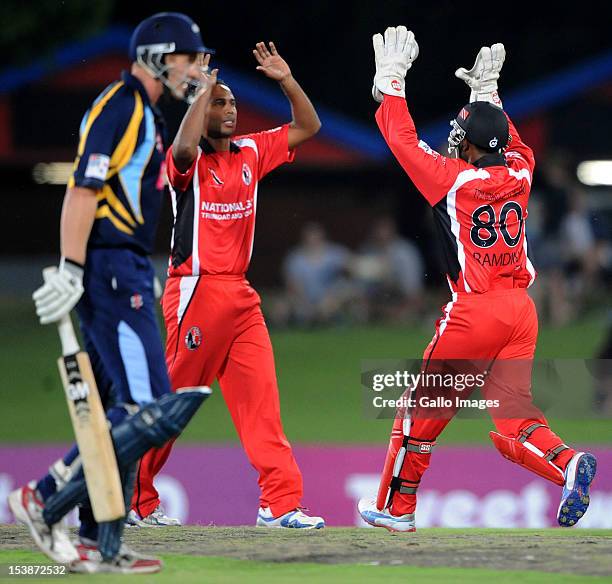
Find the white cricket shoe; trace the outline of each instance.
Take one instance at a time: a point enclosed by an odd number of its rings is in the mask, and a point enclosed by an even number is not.
[[[358,504],[358,510],[363,520],[374,527],[383,527],[392,532],[415,532],[416,530],[414,513],[399,516],[395,516],[390,513],[389,509],[378,510],[376,506],[376,500],[369,498],[362,498]]]
[[[80,559],[70,564],[69,571],[76,573],[108,573],[141,574],[155,573],[160,571],[163,567],[163,563],[160,559],[153,556],[149,556],[136,552],[123,543],[121,545],[118,556],[112,561],[108,562],[104,562],[101,555],[94,542],[87,540],[83,540],[76,546]]]
[[[168,517],[165,512],[162,506],[158,505],[154,511],[149,515],[143,518],[141,518],[135,510],[131,509],[126,518],[126,525],[142,527],[157,527],[178,526],[182,525],[179,519]]]
[[[40,550],[51,559],[60,564],[68,564],[79,559],[79,555],[62,524],[58,523],[52,526],[48,526],[43,518],[44,504],[36,490],[36,482],[32,481],[25,486],[10,493],[8,497],[8,505],[17,521],[27,526],[34,541]]]
[[[260,507],[258,513],[256,524],[257,527],[279,528],[304,529],[320,529],[326,526],[322,517],[312,517],[305,514],[299,509],[292,510],[278,517],[274,518],[269,507],[265,508]]]
[[[131,526],[142,527],[148,527],[142,520],[135,510],[130,509],[126,517],[125,521],[125,525],[131,527]]]

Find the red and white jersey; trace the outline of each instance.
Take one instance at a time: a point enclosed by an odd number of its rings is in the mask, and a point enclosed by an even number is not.
[[[227,275],[241,275],[247,271],[252,254],[259,180],[281,164],[292,161],[295,153],[288,148],[288,124],[268,131],[240,136],[233,139],[228,152],[215,152],[208,142],[202,141],[197,158],[185,173],[180,173],[175,167],[171,147],[167,154],[167,167],[174,217],[170,262],[168,276]]]
[[[536,273],[528,256],[527,240],[525,236],[525,223],[532,178],[535,162],[532,150],[522,142],[513,124],[509,119],[511,141],[504,155],[498,154],[486,155],[474,164],[440,155],[419,139],[405,99],[386,95],[376,114],[377,123],[389,147],[414,184],[433,208],[437,228],[442,241],[449,284],[453,292],[483,293],[493,289],[526,288],[534,281]]]

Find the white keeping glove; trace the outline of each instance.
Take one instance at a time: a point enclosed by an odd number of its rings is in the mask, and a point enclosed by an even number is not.
[[[387,27],[383,37],[380,33],[373,36],[373,45],[375,57],[376,71],[372,91],[373,98],[378,102],[383,102],[383,94],[405,97],[404,87],[406,74],[419,53],[419,48],[413,32],[408,30],[403,26],[396,27]]]
[[[471,88],[470,102],[479,101],[487,101],[501,108],[502,104],[498,94],[498,80],[506,55],[504,45],[500,43],[496,43],[490,47],[482,47],[477,56],[473,67],[469,71],[464,68],[456,69],[455,76],[464,81]]]
[[[35,303],[37,315],[41,324],[50,324],[58,321],[72,310],[79,300],[84,291],[83,284],[83,268],[68,260],[62,258],[58,267],[44,269],[45,283],[33,293],[32,297]]]

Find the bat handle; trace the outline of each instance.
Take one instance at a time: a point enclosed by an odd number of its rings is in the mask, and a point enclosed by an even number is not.
[[[62,347],[62,353],[64,356],[78,353],[80,349],[70,315],[66,314],[58,323],[58,330]]]
[[[79,352],[80,348],[73,326],[70,314],[66,314],[58,323],[58,330],[62,347],[62,355],[65,356],[75,354]],[[51,274],[56,268],[54,267],[48,267],[43,270],[43,278],[46,283]]]

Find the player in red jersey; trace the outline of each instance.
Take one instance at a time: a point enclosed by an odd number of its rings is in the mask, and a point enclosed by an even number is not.
[[[271,130],[232,138],[236,127],[237,111],[235,97],[227,84],[217,80],[217,71],[204,75],[202,90],[187,112],[166,158],[175,219],[169,275],[162,302],[167,332],[166,358],[173,390],[186,387],[207,386],[217,379],[247,456],[258,472],[261,494],[257,525],[290,528],[324,528],[323,518],[306,516],[301,510],[302,477],[282,428],[277,384],[272,347],[260,305],[260,297],[245,278],[252,252],[259,182],[264,176],[282,164],[293,160],[295,148],[318,132],[321,123],[313,106],[273,44],[258,43],[254,53],[259,65],[257,69],[278,83],[292,106],[292,122]],[[153,484],[153,477],[160,470],[170,451],[169,447],[148,452],[141,462],[133,505],[137,514],[144,517],[160,503]]]
[[[490,409],[497,431],[490,433],[493,443],[504,457],[563,487],[557,522],[563,526],[573,525],[584,515],[589,503],[588,489],[596,471],[595,456],[569,448],[549,427],[544,415],[531,403],[531,366],[535,351],[538,325],[535,307],[526,290],[537,276],[528,256],[525,219],[535,161],[531,149],[522,142],[512,122],[502,110],[496,84],[506,53],[502,44],[481,48],[472,70],[460,69],[455,74],[471,87],[470,101],[450,124],[449,149],[459,157],[443,157],[419,139],[405,99],[404,76],[418,55],[418,46],[411,31],[399,26],[373,37],[376,65],[373,96],[381,104],[376,114],[377,123],[389,147],[419,191],[431,205],[443,245],[452,296],[436,326],[436,331],[423,356],[422,372],[457,370],[457,363],[472,364],[482,360],[487,381],[486,389],[503,402],[499,411]],[[428,390],[421,384],[410,389],[408,407],[396,415],[377,499],[364,499],[358,504],[362,518],[368,523],[395,531],[415,531],[416,493],[437,438],[458,408],[452,407],[443,415],[434,415],[420,399]]]

